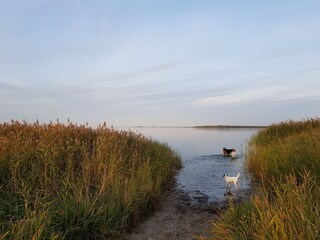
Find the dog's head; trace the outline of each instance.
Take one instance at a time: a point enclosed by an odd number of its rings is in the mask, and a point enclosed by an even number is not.
[[[224,178],[226,178],[228,176],[224,174],[223,177]]]

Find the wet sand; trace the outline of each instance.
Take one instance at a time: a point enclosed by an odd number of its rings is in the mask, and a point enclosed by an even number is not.
[[[210,227],[210,222],[216,218],[216,213],[198,205],[193,205],[188,197],[181,191],[175,189],[168,191],[161,206],[161,207],[152,214],[146,221],[141,224],[131,233],[124,237],[125,239],[132,240],[166,240],[170,239],[185,240],[194,239],[194,236],[208,236]]]
[[[246,200],[251,193],[251,191],[245,191],[239,194],[231,195],[226,195],[226,200],[221,202],[214,202],[208,203],[207,201],[208,197],[204,195],[196,198],[191,198],[184,192],[176,188],[173,188],[165,194],[163,202],[159,208],[143,222],[134,229],[133,232],[127,234],[122,237],[126,240],[191,240],[202,237],[200,236],[207,237],[210,235],[210,230],[213,221],[214,221],[218,218],[219,214],[228,208],[228,199],[234,203],[236,203]]]

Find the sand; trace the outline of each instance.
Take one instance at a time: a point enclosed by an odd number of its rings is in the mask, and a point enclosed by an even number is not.
[[[158,209],[142,223],[131,233],[125,235],[123,239],[134,240],[167,240],[171,239],[180,240],[191,240],[201,236],[209,236],[211,224],[218,216],[217,212],[218,212],[225,206],[216,206],[213,204],[210,205],[202,203],[201,198],[197,204],[193,202],[184,192],[175,188],[170,190],[165,194],[163,202],[159,209]]]
[[[168,190],[165,195],[160,207],[143,222],[138,225],[131,233],[128,233],[123,236],[123,240],[192,240],[210,236],[210,230],[214,221],[227,209],[229,208],[229,205],[232,201],[232,205],[245,201],[255,192],[255,188],[243,190],[237,190],[232,194],[225,194],[225,200],[221,202],[208,202],[208,197],[200,194],[195,198],[190,198],[188,194],[179,189],[174,185],[172,189]]]

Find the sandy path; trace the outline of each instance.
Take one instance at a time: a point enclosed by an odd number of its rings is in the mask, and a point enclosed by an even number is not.
[[[213,221],[217,219],[218,213],[227,209],[229,204],[228,203],[236,204],[240,202],[247,201],[250,196],[255,192],[256,185],[252,184],[251,189],[241,190],[235,193],[235,195],[226,195],[226,201],[207,203],[208,198],[204,195],[200,195],[195,199],[192,200],[187,194],[175,187],[174,187],[165,194],[161,207],[158,209],[142,223],[130,233],[122,237],[126,240],[193,240],[202,236],[206,237],[210,235],[210,230]]]
[[[191,200],[182,192],[174,188],[166,193],[164,200],[160,208],[153,213],[146,221],[141,224],[131,233],[125,236],[124,238],[130,240],[168,240],[172,239],[177,240],[192,240],[196,236],[208,236],[212,220],[214,220],[217,216],[217,206],[209,206],[205,204],[191,204]]]

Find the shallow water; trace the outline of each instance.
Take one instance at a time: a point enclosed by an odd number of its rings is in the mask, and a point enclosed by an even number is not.
[[[253,134],[257,133],[259,129],[255,128],[249,129],[246,128],[240,129],[235,128],[231,129],[209,129],[187,128],[130,128],[131,131],[137,132],[161,142],[166,143],[176,151],[182,158],[183,167],[176,177],[179,189],[187,193],[190,198],[195,202],[206,203],[221,201],[225,200],[230,195],[226,195],[226,187],[223,175],[235,176],[240,172],[239,184],[240,188],[236,189],[232,185],[231,190],[234,197],[239,197],[249,190],[251,186],[250,176],[246,173],[244,164],[245,158],[245,153],[247,142]],[[224,157],[221,151],[223,147],[236,149],[236,158]]]

